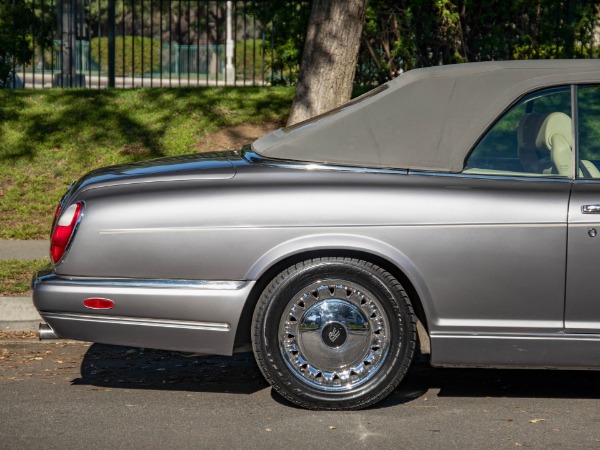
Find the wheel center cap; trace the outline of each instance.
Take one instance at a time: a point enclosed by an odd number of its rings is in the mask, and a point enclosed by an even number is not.
[[[323,343],[327,346],[331,348],[337,348],[342,346],[346,342],[347,338],[347,332],[345,328],[341,323],[337,322],[329,322],[323,329],[321,335]]]

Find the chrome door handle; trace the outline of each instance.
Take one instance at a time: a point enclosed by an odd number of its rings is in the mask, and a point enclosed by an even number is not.
[[[600,214],[600,204],[596,204],[594,205],[583,205],[581,208],[582,213],[585,214]]]

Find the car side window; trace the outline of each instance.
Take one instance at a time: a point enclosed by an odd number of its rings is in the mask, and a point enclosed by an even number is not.
[[[578,178],[593,179],[600,179],[600,86],[579,86],[577,90],[578,124]]]
[[[487,175],[545,177],[570,177],[572,173],[572,151],[571,98],[570,85],[535,92],[524,97],[505,113],[487,132],[469,155],[463,173]]]

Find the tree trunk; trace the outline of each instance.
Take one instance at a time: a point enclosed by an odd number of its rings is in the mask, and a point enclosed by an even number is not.
[[[348,101],[351,96],[367,0],[314,0],[311,12],[297,87],[288,122],[289,125],[305,120],[315,115],[323,113]]]

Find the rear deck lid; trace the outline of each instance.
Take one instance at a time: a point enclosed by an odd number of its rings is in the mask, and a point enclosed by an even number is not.
[[[107,167],[95,170],[87,174],[79,180],[74,190],[78,191],[102,187],[131,184],[159,182],[200,180],[223,180],[233,178],[236,172],[234,167],[227,156],[235,152],[224,152],[222,153],[205,153],[163,158],[135,163]]]

